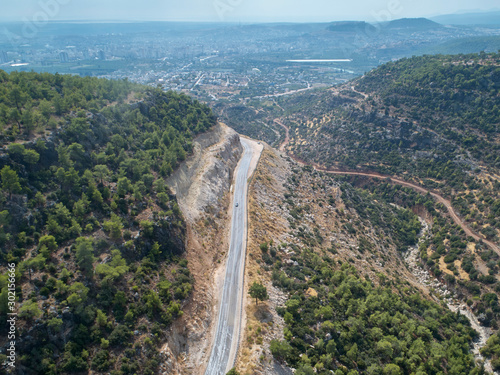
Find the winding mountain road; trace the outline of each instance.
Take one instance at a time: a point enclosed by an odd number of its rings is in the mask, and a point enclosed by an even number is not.
[[[500,256],[500,249],[496,244],[473,232],[470,228],[457,214],[453,208],[450,201],[436,193],[416,184],[390,176],[386,176],[376,173],[330,170],[314,165],[316,170],[331,174],[360,176],[371,177],[382,179],[389,179],[391,183],[401,185],[412,189],[423,194],[429,194],[436,200],[444,205],[451,217],[464,231],[468,236],[472,237],[477,241],[482,241]]]
[[[481,241],[484,243],[499,255],[500,255],[500,248],[497,244],[474,232],[471,229],[461,218],[455,211],[450,201],[437,193],[414,183],[409,182],[396,177],[381,174],[374,172],[349,171],[329,169],[313,162],[306,162],[291,154],[286,151],[286,147],[289,142],[289,128],[278,119],[275,119],[275,122],[284,128],[286,132],[286,138],[283,143],[279,146],[280,151],[284,152],[293,159],[300,164],[312,166],[315,170],[331,174],[342,175],[348,175],[370,177],[382,179],[389,179],[391,183],[400,185],[411,188],[420,193],[425,194],[429,194],[436,200],[444,205],[454,222],[462,228],[467,235],[473,238],[477,241]]]
[[[382,175],[377,173],[361,172],[347,171],[329,170],[314,164],[312,164],[315,170],[331,174],[342,175],[349,175],[371,177],[382,179],[389,179],[391,183],[408,187],[422,194],[429,194],[436,200],[444,205],[452,219],[454,220],[456,224],[460,226],[468,236],[472,237],[477,241],[481,241],[483,242],[499,255],[500,255],[500,248],[496,244],[473,232],[470,228],[457,214],[453,208],[450,201],[440,195],[421,186],[395,177]]]
[[[232,218],[230,246],[227,260],[224,284],[220,303],[218,320],[208,364],[205,371],[205,375],[224,375],[233,367],[238,349],[241,322],[243,295],[244,277],[244,270],[246,251],[247,223],[247,184],[255,151],[248,140],[240,138],[244,149],[243,155],[237,168],[234,189],[233,212]]]

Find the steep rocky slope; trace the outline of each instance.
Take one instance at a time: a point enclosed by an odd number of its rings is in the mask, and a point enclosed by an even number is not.
[[[193,143],[193,153],[166,181],[176,195],[180,206],[185,216],[194,222],[204,213],[214,210],[215,214],[219,213],[222,209],[219,201],[229,189],[232,182],[232,173],[241,155],[242,149],[237,133],[223,124],[218,122],[214,129],[196,138]]]
[[[223,124],[219,123],[212,130],[200,136],[193,141],[193,153],[167,181],[176,194],[180,207],[186,218],[187,230],[186,255],[194,280],[194,289],[192,297],[184,309],[184,315],[173,325],[169,335],[168,343],[162,350],[168,354],[168,359],[163,368],[169,374],[200,374],[200,368],[208,358],[216,315],[214,307],[217,305],[224,264],[225,252],[228,247],[228,235],[230,227],[230,190],[233,179],[233,173],[242,153],[242,148],[238,134]]]
[[[308,271],[305,260],[320,264],[324,261],[329,263],[328,268],[334,270],[341,264],[354,266],[364,280],[370,280],[373,284],[390,288],[395,292],[403,290],[410,295],[423,295],[432,299],[429,289],[418,281],[405,267],[399,250],[416,241],[416,237],[408,238],[405,233],[419,231],[420,224],[413,213],[382,201],[342,181],[299,165],[270,148],[266,147],[251,185],[250,194],[250,219],[247,270],[247,284],[257,281],[266,285],[270,297],[269,301],[256,305],[252,299],[247,302],[247,322],[238,360],[237,369],[243,374],[287,374],[292,372],[286,365],[294,362],[291,358],[280,357],[273,351],[272,340],[289,340],[290,317],[283,319],[283,309],[290,304],[290,298],[301,298],[303,302],[317,299],[323,287],[316,285],[326,270]],[[313,336],[320,334],[311,332],[301,339],[314,346]],[[365,209],[379,217],[378,222],[366,216]],[[287,285],[296,284],[292,293]],[[337,362],[338,369],[343,367]]]

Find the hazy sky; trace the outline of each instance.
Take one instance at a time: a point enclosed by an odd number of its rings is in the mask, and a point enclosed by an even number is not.
[[[262,21],[279,21],[304,22],[308,21],[363,20],[373,22],[406,17],[428,16],[466,11],[484,11],[500,7],[498,0],[358,0],[185,0],[16,0],[12,1],[0,0],[3,3],[0,8],[0,20],[18,21],[29,20],[41,21],[50,20],[159,20],[257,22]]]

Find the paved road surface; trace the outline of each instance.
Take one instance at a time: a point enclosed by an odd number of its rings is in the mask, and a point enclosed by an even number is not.
[[[233,213],[231,231],[230,247],[227,261],[225,278],[219,310],[219,315],[211,353],[205,375],[224,375],[233,367],[236,356],[240,332],[243,291],[243,280],[246,249],[246,243],[247,179],[253,152],[246,140],[241,138],[244,152],[236,173],[236,182],[234,188]],[[234,206],[238,203],[238,207]]]

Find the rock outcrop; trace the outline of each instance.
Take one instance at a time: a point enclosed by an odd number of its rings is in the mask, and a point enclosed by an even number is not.
[[[189,302],[182,307],[184,315],[173,324],[168,333],[169,338],[161,350],[164,360],[161,365],[161,373],[171,375],[199,374],[202,370],[203,364],[210,352],[211,332],[216,319],[214,306],[217,305],[225,252],[228,247],[228,237],[230,225],[230,216],[228,210],[234,171],[241,157],[243,150],[238,133],[223,124],[217,124],[213,129],[193,140],[194,152],[168,179],[167,183],[176,197],[180,208],[186,220],[187,232],[186,255],[191,273],[194,279],[194,290]]]
[[[215,215],[220,208],[219,201],[230,188],[233,176],[233,172],[241,156],[243,150],[237,133],[223,124],[217,124],[213,130],[201,135],[194,140],[194,154],[178,168],[166,182],[176,195],[180,208],[188,220],[195,221],[203,212],[212,211]]]

